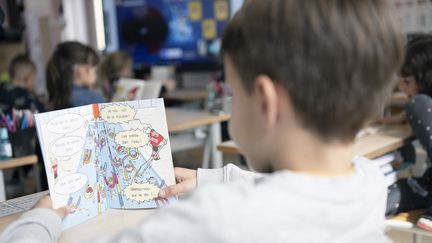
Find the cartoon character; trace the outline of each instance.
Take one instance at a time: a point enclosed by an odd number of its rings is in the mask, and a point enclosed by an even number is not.
[[[96,146],[102,148],[104,145],[105,147],[105,138],[103,137],[98,138],[100,139],[95,138],[94,140],[96,144]]]
[[[136,148],[129,148],[128,151],[128,156],[130,160],[135,160],[139,158],[139,156],[138,149]]]
[[[87,188],[84,194],[84,196],[87,200],[88,199],[92,198],[94,192],[93,188],[89,185],[87,185]]]
[[[74,202],[73,204],[73,197],[69,197],[69,198],[67,205],[68,209],[69,207],[69,213],[72,214],[73,214],[78,210],[80,209],[78,208],[80,204],[81,198],[81,196],[80,196],[75,204]]]
[[[160,134],[153,129],[151,129],[149,134],[150,142],[150,143],[152,147],[152,158],[155,160],[160,160],[159,152],[162,147],[167,143],[166,139]]]
[[[50,160],[51,164],[51,171],[54,177],[54,180],[57,180],[58,176],[58,160],[55,158],[53,158]]]
[[[116,149],[117,154],[126,154],[126,151],[124,146],[118,145]]]
[[[123,160],[122,159],[118,157],[114,157],[113,161],[112,162],[113,165],[117,167],[121,166],[123,164]]]
[[[85,149],[84,151],[84,155],[83,164],[88,164],[90,161],[92,153],[92,150],[90,149]]]
[[[105,189],[101,186],[101,196],[102,198],[106,198],[106,193]]]
[[[152,176],[147,179],[147,183],[152,184],[158,186],[156,178],[155,178]]]
[[[110,191],[114,192],[114,190],[116,191],[119,199],[119,202],[121,206],[121,208],[124,208],[123,197],[122,199],[121,191],[117,175],[115,172],[115,169],[113,165],[112,168],[112,177],[107,178],[104,174],[104,180],[106,184],[110,189]]]
[[[115,132],[110,130],[108,133],[108,137],[113,140],[115,139],[116,133]]]
[[[124,166],[125,171],[129,173],[133,172],[135,169],[135,167],[131,162],[127,164]]]

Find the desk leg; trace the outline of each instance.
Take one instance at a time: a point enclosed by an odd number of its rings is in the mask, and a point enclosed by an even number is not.
[[[413,243],[422,243],[423,241],[423,239],[421,235],[416,233],[414,233],[413,236]]]
[[[3,170],[0,170],[0,202],[2,202],[6,200],[6,190],[4,181]]]
[[[210,151],[212,144],[212,142],[210,136],[210,126],[208,126],[207,130],[207,134],[205,139],[203,155],[202,166],[203,169],[208,169],[210,164]]]
[[[222,138],[221,137],[221,124],[222,123],[218,122],[210,125],[210,134],[211,144],[212,168],[219,168],[223,167],[222,154],[222,153],[217,150],[217,146],[221,143]]]

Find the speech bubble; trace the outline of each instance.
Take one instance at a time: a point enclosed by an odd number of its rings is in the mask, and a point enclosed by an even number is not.
[[[59,157],[68,157],[82,150],[84,146],[84,139],[80,137],[74,136],[68,136],[66,137],[62,137],[54,141],[51,145],[50,149],[52,154]]]
[[[55,133],[60,134],[64,134],[69,133],[78,129],[83,126],[84,122],[84,118],[81,116],[77,114],[66,114],[55,118],[50,121],[47,125],[47,129],[52,132]]]
[[[135,148],[142,147],[149,143],[149,139],[148,134],[147,134],[142,130],[137,130],[130,130],[118,132],[115,136],[115,142],[119,145],[123,146],[127,148]]]
[[[109,105],[105,106],[101,109],[100,114],[101,118],[107,122],[112,123],[120,123],[129,121],[134,120],[137,111],[130,107],[131,106],[120,104],[112,104],[114,105]]]
[[[59,194],[63,195],[67,195],[78,191],[84,187],[86,186],[88,180],[87,176],[81,173],[74,173],[60,178],[57,182],[54,187],[54,191]]]
[[[124,195],[125,195],[127,199],[139,202],[149,201],[152,200],[157,197],[160,190],[156,185],[149,183],[142,183],[144,184],[136,183],[135,182],[130,185],[127,186],[124,190]]]

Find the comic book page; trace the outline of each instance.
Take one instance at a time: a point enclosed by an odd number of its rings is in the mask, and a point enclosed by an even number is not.
[[[70,214],[63,220],[63,228],[68,228],[104,212],[108,208],[152,208],[165,205],[176,198],[165,200],[157,198],[158,191],[168,185],[175,184],[173,166],[163,99],[98,104],[51,112],[36,115],[36,123],[47,175],[50,192],[54,208],[66,206],[70,209]]]
[[[101,163],[98,163],[97,171],[102,172],[104,185],[107,191],[107,200],[109,208],[154,208],[168,204],[170,200],[156,198],[159,190],[169,185],[175,184],[175,181],[164,106],[162,98],[161,99],[145,100],[102,104],[94,105],[95,121],[98,137],[96,145]]]
[[[63,229],[67,228],[85,221],[104,212],[107,208],[106,191],[103,183],[101,183],[100,175],[96,170],[99,161],[95,154],[96,150],[96,143],[97,133],[93,114],[92,105],[44,113],[35,115],[36,124],[43,157],[50,193],[54,208],[65,206],[69,208],[70,212],[63,222]]]

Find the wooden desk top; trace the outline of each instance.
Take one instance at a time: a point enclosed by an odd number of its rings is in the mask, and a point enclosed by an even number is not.
[[[23,166],[28,165],[32,165],[37,164],[38,160],[37,156],[35,155],[30,155],[28,156],[20,157],[7,160],[0,160],[0,170],[8,169]]]
[[[168,132],[177,132],[194,128],[207,125],[218,122],[221,122],[229,120],[230,116],[229,114],[218,115],[214,115],[205,111],[192,110],[188,110],[175,108],[166,108],[166,112],[168,127]]]
[[[387,153],[395,150],[401,147],[414,139],[414,137],[411,132],[408,126],[402,125],[396,126],[386,126],[380,127],[378,131],[374,134],[370,135],[366,135],[362,137],[356,139],[354,146],[354,154],[364,156],[370,159],[378,157]],[[235,154],[240,153],[238,148],[234,141],[228,141],[218,145],[218,150],[224,153]]]
[[[396,93],[392,95],[390,99],[387,103],[386,105],[389,106],[401,107],[404,108],[406,104],[409,100],[409,97],[405,95],[402,93]]]
[[[397,126],[386,126],[380,127],[378,132],[374,134],[361,137],[356,140],[354,146],[354,154],[364,156],[370,159],[375,158],[397,149],[408,143],[414,139],[414,137],[409,127],[405,125],[399,125]]]
[[[157,209],[126,210],[118,209],[109,209],[104,213],[81,224],[64,231],[63,232],[58,242],[61,243],[74,243],[88,241],[96,237],[114,235],[128,228],[135,226]],[[0,233],[12,222],[18,218],[22,213],[15,214],[0,218]]]
[[[170,92],[166,93],[163,98],[167,100],[182,101],[186,101],[184,102],[191,101],[203,100],[207,99],[208,93],[206,90],[193,90],[183,89],[185,90],[179,89],[181,90],[177,90]]]

